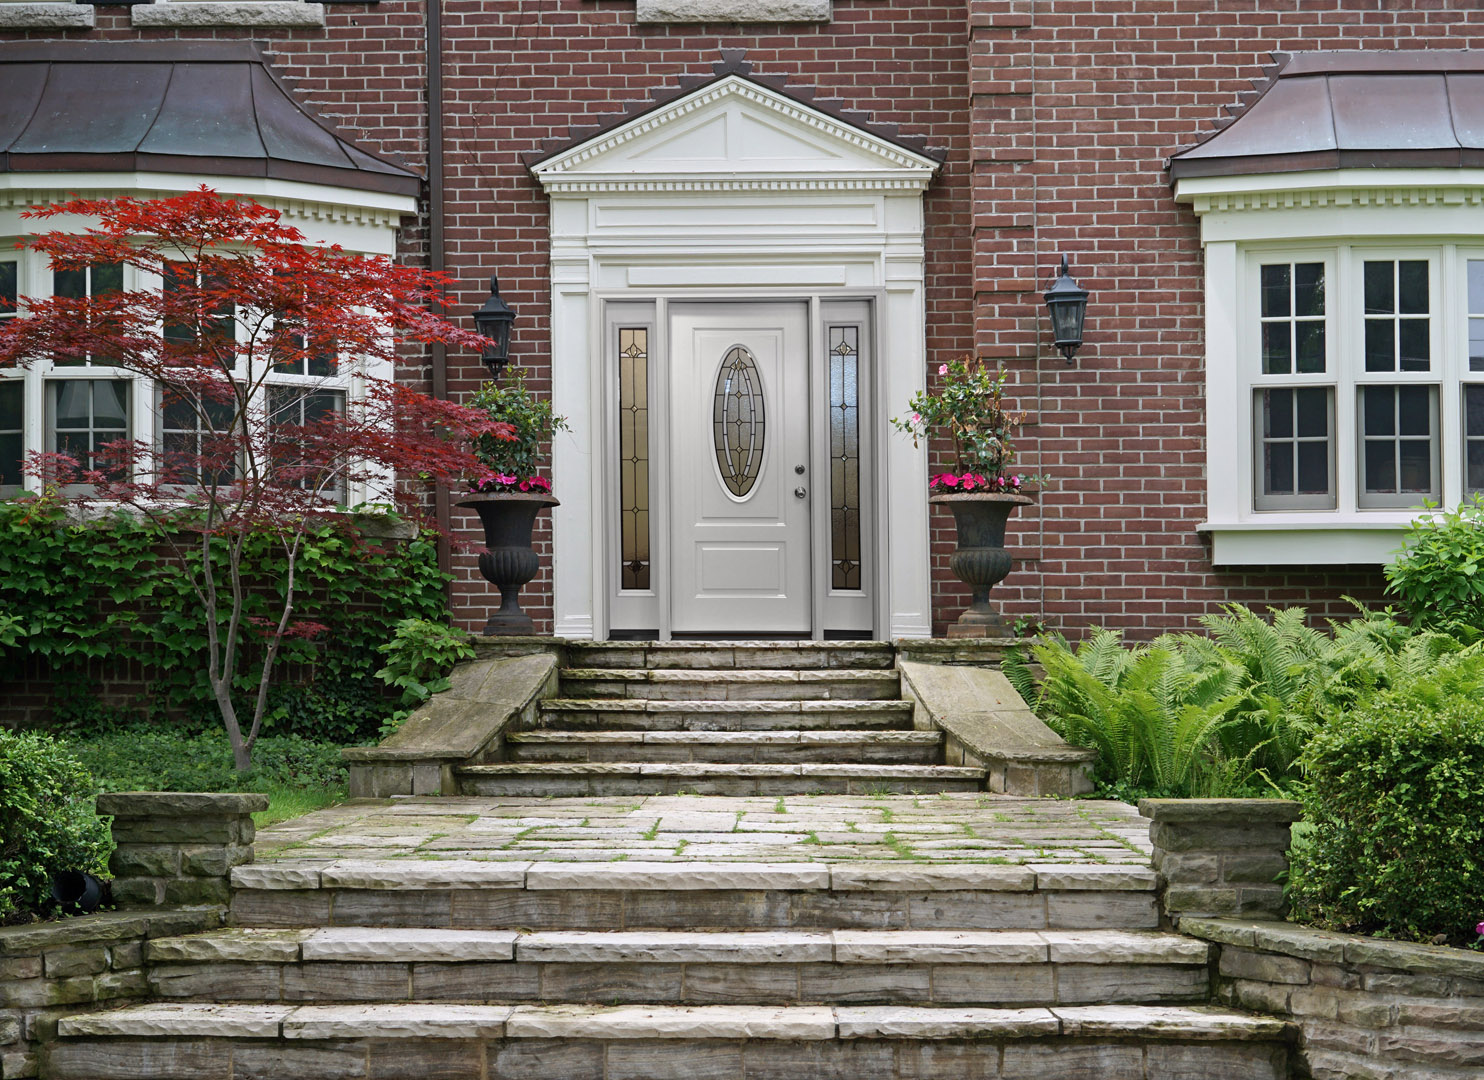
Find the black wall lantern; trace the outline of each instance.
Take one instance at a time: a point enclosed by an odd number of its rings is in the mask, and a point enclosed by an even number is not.
[[[1060,273],[1044,296],[1045,302],[1050,314],[1056,346],[1070,365],[1073,361],[1074,354],[1083,343],[1084,320],[1089,292],[1078,285],[1069,272],[1067,256],[1063,254],[1061,258]]]
[[[493,378],[498,381],[508,363],[511,329],[516,315],[500,295],[497,276],[492,276],[490,280],[490,297],[473,315],[477,330],[487,339],[481,353],[481,361],[489,368]]]

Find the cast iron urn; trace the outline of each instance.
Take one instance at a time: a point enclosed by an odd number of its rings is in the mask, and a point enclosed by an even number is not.
[[[532,634],[534,630],[533,620],[520,609],[518,597],[521,587],[535,577],[539,569],[539,558],[532,545],[532,531],[537,514],[546,508],[561,505],[555,497],[543,494],[514,492],[472,495],[460,501],[459,506],[472,508],[478,513],[485,533],[485,550],[479,554],[478,563],[482,576],[501,591],[501,607],[488,621],[483,631],[486,636]]]
[[[933,495],[929,502],[948,506],[955,516],[957,547],[950,560],[950,568],[954,575],[972,588],[972,603],[949,630],[949,637],[997,637],[1009,635],[1010,629],[1003,616],[989,603],[989,590],[1008,575],[1012,567],[1012,558],[1005,546],[1005,535],[1008,518],[1016,507],[1031,504],[1034,500],[1024,495],[1009,493],[957,493]]]

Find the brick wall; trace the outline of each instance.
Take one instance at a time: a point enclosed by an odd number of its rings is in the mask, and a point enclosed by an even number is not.
[[[519,316],[513,352],[542,390],[549,382],[547,203],[518,156],[685,73],[706,74],[723,47],[744,47],[759,73],[788,75],[952,151],[944,174],[927,196],[928,369],[971,349],[1004,360],[1016,373],[1020,402],[1035,414],[1022,442],[1024,468],[1054,477],[1041,502],[1013,526],[1025,560],[998,591],[1010,612],[1043,617],[1055,628],[1116,625],[1139,637],[1184,625],[1222,601],[1311,604],[1318,614],[1343,614],[1342,593],[1377,601],[1381,582],[1377,569],[1270,573],[1214,572],[1196,525],[1205,517],[1202,271],[1196,218],[1172,199],[1163,162],[1209,127],[1276,50],[1480,46],[1484,32],[1470,0],[1337,0],[1231,4],[1200,0],[966,0],[901,4],[870,0],[836,0],[834,21],[822,26],[637,27],[629,0],[445,0],[448,267],[464,288],[451,299],[460,311],[478,306],[492,270]],[[326,31],[218,31],[267,41],[279,65],[317,107],[369,146],[424,165],[425,84],[422,4],[384,0],[375,6],[332,5]],[[1070,369],[1050,348],[1040,293],[1061,250],[1092,294],[1086,347]],[[947,572],[952,520],[941,512],[932,518],[936,626],[955,618],[968,596]],[[456,602],[465,625],[481,626],[497,601],[466,554],[455,554]],[[472,356],[451,357],[450,390],[467,395],[483,373]],[[550,628],[549,569],[522,594],[542,628]],[[131,37],[124,8],[103,7],[93,37]],[[414,262],[427,254],[424,217],[405,229],[403,255]],[[543,517],[537,541],[549,567],[549,518]],[[476,539],[473,515],[455,514],[462,537]],[[425,373],[423,361],[411,358],[404,373]]]

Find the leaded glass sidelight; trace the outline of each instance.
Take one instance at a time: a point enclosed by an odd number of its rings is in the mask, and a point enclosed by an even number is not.
[[[619,328],[619,455],[621,543],[621,588],[625,590],[647,590],[651,588],[648,402],[648,328]]]
[[[830,326],[829,331],[829,400],[832,589],[858,592],[861,588],[861,518],[859,378],[859,328],[855,326]]]
[[[743,498],[750,493],[760,474],[765,445],[765,405],[760,375],[755,359],[745,347],[735,345],[726,352],[718,372],[714,395],[714,444],[722,483],[734,497]]]

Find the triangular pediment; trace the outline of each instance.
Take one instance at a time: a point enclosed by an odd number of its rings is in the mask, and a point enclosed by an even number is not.
[[[937,161],[768,86],[738,75],[727,75],[552,154],[533,166],[532,172],[546,188],[642,185],[646,187],[721,183],[728,186],[768,177],[785,182],[851,183],[856,186],[925,187],[939,167]]]

